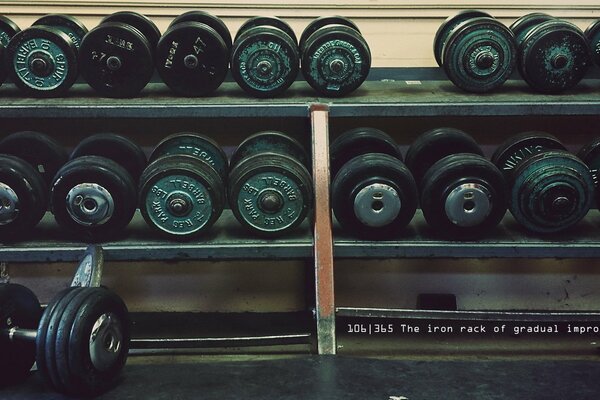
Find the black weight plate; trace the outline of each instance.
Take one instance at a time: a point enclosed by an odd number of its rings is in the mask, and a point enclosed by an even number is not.
[[[584,33],[587,38],[589,42],[593,60],[596,65],[600,66],[600,18],[590,24],[587,28]]]
[[[307,167],[309,165],[308,156],[303,146],[295,139],[283,133],[274,131],[266,131],[254,134],[245,139],[236,149],[233,153],[230,160],[230,168],[234,167],[244,159],[253,155],[266,152],[275,153],[280,153],[286,155],[295,159]]]
[[[415,214],[418,201],[418,195],[415,181],[407,167],[397,158],[388,154],[376,153],[369,153],[356,156],[343,165],[332,181],[332,207],[336,218],[343,228],[356,236],[377,239],[391,239],[405,228]],[[387,219],[375,221],[371,218],[372,213],[363,218],[359,215],[362,211],[365,202],[378,214],[387,210],[392,209]],[[365,200],[358,199],[364,190],[377,185],[382,185],[377,190],[392,192],[390,196],[372,191],[372,197],[364,196]],[[367,220],[375,222],[369,224]]]
[[[161,157],[151,163],[144,172],[140,181],[140,208],[142,215],[149,226],[173,239],[186,240],[196,237],[207,231],[214,224],[221,214],[225,204],[225,186],[222,179],[217,172],[204,158],[196,157],[186,154],[175,154]]]
[[[104,97],[132,97],[137,95],[148,83],[152,77],[154,69],[153,54],[154,48],[139,30],[127,24],[115,22],[107,22],[93,29],[84,37],[80,49],[81,74],[88,84]]]
[[[221,19],[209,13],[197,10],[193,10],[182,14],[174,19],[169,25],[169,29],[177,24],[185,22],[197,22],[205,24],[209,26],[219,33],[219,34],[227,46],[228,52],[232,46],[232,39],[230,31]]]
[[[0,141],[0,153],[9,154],[20,158],[26,161],[30,164],[40,173],[47,185],[49,187],[57,171],[67,162],[69,157],[66,149],[51,137],[43,133],[28,131],[13,133]]]
[[[371,62],[371,54],[368,44],[358,32],[345,26],[335,25],[322,28],[311,36],[306,42],[302,57],[301,68],[306,81],[321,95],[329,97],[338,97],[346,95],[357,89],[366,79],[370,70]]]
[[[452,128],[444,127],[428,131],[420,135],[411,145],[406,153],[405,162],[407,166],[413,174],[418,186],[421,187],[421,182],[423,177],[429,168],[439,160],[449,155],[459,153],[471,153],[483,156],[483,152],[479,146],[471,136],[460,130]]]
[[[238,85],[252,96],[261,98],[278,96],[290,87],[297,77],[299,70],[299,55],[297,45],[280,29],[267,26],[258,26],[246,30],[235,42],[232,50],[231,61],[231,72]]]
[[[160,30],[157,27],[148,17],[138,13],[130,11],[120,11],[107,16],[101,20],[100,24],[111,23],[121,23],[132,26],[142,33],[149,43],[152,51],[154,50],[161,36]]]
[[[440,26],[436,32],[433,45],[434,56],[438,66],[442,66],[442,49],[447,37],[456,26],[469,19],[480,17],[487,17],[494,18],[489,14],[483,11],[470,9],[468,10],[463,10],[447,18]]]
[[[133,217],[137,204],[137,187],[130,174],[121,166],[112,160],[95,156],[84,156],[72,160],[63,166],[56,175],[51,192],[51,209],[59,225],[73,232],[81,235],[82,240],[114,239],[113,235],[126,227]],[[102,200],[110,198],[104,193],[108,192],[112,201],[112,211],[108,206],[109,211],[99,214],[106,208],[96,207],[86,207],[86,201],[80,201],[81,212],[77,212],[75,198],[72,203],[68,202],[70,191],[82,184],[91,184],[98,185],[102,190],[96,189],[94,194],[102,193]],[[84,212],[83,208],[92,208],[91,212]],[[93,214],[92,210],[99,210]],[[109,200],[104,203],[110,204]]]
[[[362,127],[349,130],[345,132],[334,140],[330,146],[330,164],[331,178],[333,179],[342,166],[350,160],[360,155],[370,153],[376,153],[387,154],[402,161],[402,155],[399,147],[392,137],[380,130],[375,128]]]
[[[169,29],[159,40],[155,56],[157,70],[162,79],[175,93],[185,96],[203,96],[214,92],[222,83],[226,77],[229,61],[229,54],[226,44],[218,33],[212,28],[205,24],[191,21],[178,23]]]
[[[88,30],[83,23],[73,16],[61,14],[49,14],[42,17],[35,21],[32,25],[44,25],[54,27],[60,30],[69,36],[77,48],[79,48],[82,40]]]
[[[13,36],[22,30],[11,20],[5,16],[0,15],[0,43],[6,47]]]
[[[592,63],[590,49],[583,32],[573,24],[559,20],[551,20],[540,24],[530,30],[523,40],[520,50],[519,59],[519,67],[522,77],[534,90],[544,93],[558,93],[573,87],[581,80]]]
[[[77,78],[78,72],[77,48],[68,35],[58,29],[46,26],[34,26],[18,33],[10,40],[5,53],[5,60],[11,81],[27,94],[36,97],[51,97],[63,95],[73,84]]]
[[[324,17],[320,17],[312,21],[306,26],[301,35],[299,43],[299,47],[302,53],[306,42],[313,33],[322,28],[331,25],[339,25],[346,26],[360,33],[358,26],[354,22],[347,18],[340,16],[326,16]]]
[[[445,73],[454,84],[465,91],[480,93],[491,91],[502,85],[511,75],[516,65],[516,47],[513,34],[506,26],[494,19],[486,17],[479,17],[465,21],[454,29],[448,36],[442,49],[442,62]]]
[[[0,85],[2,85],[5,81],[8,74],[7,67],[6,69],[6,64],[4,61],[5,47],[4,45],[0,43]]]
[[[47,187],[39,173],[27,162],[19,158],[9,155],[0,155],[0,199],[1,203],[0,210],[0,241],[4,243],[18,239],[35,227],[42,218],[48,207]]]
[[[600,138],[596,138],[591,142],[582,147],[577,154],[577,155],[589,168],[596,187],[596,199],[597,207],[600,207],[600,192],[598,189],[600,182],[600,178],[599,174],[600,168]]]
[[[565,150],[564,146],[555,136],[542,132],[523,132],[507,140],[495,150],[490,160],[504,173],[511,173],[522,161],[535,154],[549,150]]]
[[[107,133],[102,133],[87,137],[76,146],[71,155],[71,160],[79,157],[92,155],[107,158],[112,160],[127,170],[136,183],[147,164],[147,160],[142,148],[124,136]]]
[[[34,293],[23,285],[0,283],[0,332],[11,327],[17,327],[23,329],[37,329],[42,312],[40,304]],[[2,357],[0,361],[0,387],[20,382],[28,375],[35,361],[35,342],[19,340],[11,341],[6,335],[0,335],[0,353]]]
[[[108,289],[100,287],[101,288],[87,288],[86,290],[94,293],[86,299],[79,309],[71,328],[69,339],[68,359],[70,376],[69,385],[65,390],[69,395],[89,397],[103,393],[115,385],[127,359],[131,334],[131,323],[127,308],[122,299]],[[100,337],[103,341],[98,344],[112,346],[113,351],[109,360],[105,360],[100,366],[92,359],[90,351],[90,340],[94,326],[104,315],[110,316],[109,327],[113,330]],[[119,340],[118,346],[115,340]]]
[[[209,137],[194,133],[184,132],[171,135],[162,140],[155,148],[149,158],[150,163],[156,161],[158,158],[169,155],[189,155],[205,161],[215,169],[225,182],[228,174],[228,163],[226,154],[218,143]]]
[[[439,235],[449,239],[479,239],[496,226],[502,219],[506,212],[508,203],[508,187],[503,175],[494,164],[477,154],[460,153],[447,156],[437,161],[427,172],[423,178],[420,197],[423,214],[426,221]],[[465,190],[463,196],[459,196],[462,185],[471,186]],[[478,185],[477,193],[472,187]],[[457,210],[457,204],[462,206]]]
[[[536,12],[527,14],[519,18],[512,23],[509,28],[514,34],[517,45],[518,47],[522,43],[523,39],[533,27],[543,22],[554,19],[554,17],[544,13],[540,13]]]
[[[234,42],[237,42],[241,35],[243,33],[253,28],[261,26],[265,26],[274,27],[286,33],[293,42],[294,46],[298,47],[298,40],[296,36],[294,31],[288,23],[281,19],[277,17],[261,16],[257,16],[247,20],[238,30],[235,37]]]

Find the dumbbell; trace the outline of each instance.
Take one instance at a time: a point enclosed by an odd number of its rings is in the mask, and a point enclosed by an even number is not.
[[[411,170],[419,188],[421,208],[426,221],[438,234],[447,238],[474,239],[486,234],[502,220],[507,208],[507,188],[505,179],[497,167],[485,158],[481,149],[472,137],[460,130],[452,128],[438,128],[426,132],[418,137],[408,149],[405,160],[407,166]]]
[[[0,85],[5,81],[8,73],[6,64],[5,59],[5,50],[10,40],[16,33],[20,32],[20,28],[10,19],[4,16],[0,15]]]
[[[72,152],[71,159],[58,171],[53,180],[50,196],[51,209],[58,224],[63,227],[93,240],[106,237],[123,229],[131,220],[137,207],[137,182],[146,165],[146,157],[141,148],[125,137],[112,134],[97,134],[84,139]]]
[[[308,170],[309,163],[307,154],[301,144],[294,139],[280,132],[268,131],[251,135],[237,147],[230,160],[230,171],[228,179],[228,200],[234,215],[243,226],[255,233],[273,237],[282,235],[298,226],[305,219],[313,204],[312,178]]]
[[[332,208],[337,220],[345,230],[355,235],[370,238],[389,238],[401,231],[410,222],[416,211],[418,200],[417,188],[413,176],[403,162],[399,147],[389,135],[375,128],[356,128],[344,133],[332,142],[330,152],[332,184]]]
[[[71,287],[61,292],[51,301],[43,312],[35,294],[26,287],[16,284],[0,284],[0,352],[2,359],[0,366],[0,386],[16,383],[26,378],[35,361],[41,375],[48,386],[63,393],[74,396],[92,396],[102,393],[114,385],[125,363],[128,354],[130,335],[130,322],[127,307],[117,295],[103,287]]]
[[[371,55],[369,47],[357,26],[347,18],[337,16],[317,18],[305,28],[300,38],[301,66],[302,72],[307,82],[321,95],[331,97],[339,97],[349,94],[358,88],[366,79],[370,70],[371,62]]]
[[[458,87],[466,91],[479,93],[491,91],[499,87],[510,77],[516,66],[516,43],[512,32],[503,24],[487,13],[477,10],[464,10],[445,20],[436,33],[434,41],[434,56],[439,66],[443,68],[449,79]]]
[[[600,168],[600,138],[596,138],[589,143],[585,145],[581,148],[577,154],[577,157],[581,159],[588,167],[592,176],[595,188],[596,207],[600,209],[600,192],[599,188],[600,178],[599,174]]]
[[[593,62],[598,66],[600,66],[600,18],[591,23],[587,28],[584,33],[589,42]]]
[[[579,222],[588,212],[593,202],[594,186],[593,177],[584,162],[574,155],[567,152],[563,144],[554,136],[541,132],[526,132],[509,139],[497,148],[492,157],[492,162],[505,174],[510,190],[509,207],[514,218],[528,230],[538,233],[551,233],[565,230]]]
[[[102,96],[119,98],[136,96],[148,83],[152,77],[154,70],[154,53],[160,37],[160,32],[154,23],[146,17],[134,12],[124,11],[115,13],[105,17],[98,26],[88,32],[81,43],[79,60],[80,64],[81,74],[85,81]]]
[[[291,27],[284,21],[275,17],[259,17],[250,18],[241,26],[237,33],[232,50],[231,61],[232,76],[241,88],[254,97],[266,98],[279,95],[289,88],[298,75],[300,58],[296,35]]]
[[[16,32],[9,41],[5,50],[4,60],[10,80],[21,90],[28,95],[36,97],[53,97],[63,95],[75,82],[78,76],[79,67],[76,43],[62,29],[56,26],[42,25],[35,25],[22,31]]]
[[[227,157],[219,145],[210,138],[192,133],[179,133],[168,137],[159,143],[150,157],[150,163],[143,173],[140,182],[140,210],[148,225],[171,238],[182,239],[190,239],[207,231],[216,221],[222,213],[226,201],[225,197],[228,168]]]
[[[231,36],[229,31],[222,20],[210,14],[200,11],[190,11],[179,16],[173,20],[166,31],[158,42],[156,53],[156,67],[161,78],[175,93],[185,96],[203,96],[214,92],[222,83],[226,76],[229,64],[229,57],[231,46]]]
[[[559,93],[576,85],[584,76],[592,62],[590,48],[587,40],[582,30],[573,24],[542,13],[530,13],[516,20],[510,27],[517,41],[518,55],[518,68],[522,77],[530,87],[539,92],[546,93]]]
[[[60,30],[69,36],[78,50],[84,37],[87,34],[88,30],[83,23],[73,16],[61,14],[49,14],[40,18],[33,23],[32,26],[38,26],[38,25],[54,27]]]
[[[0,241],[16,240],[27,233],[37,225],[44,215],[48,207],[48,187],[54,175],[67,160],[68,156],[64,148],[49,136],[40,133],[26,131],[12,134],[0,141]]]

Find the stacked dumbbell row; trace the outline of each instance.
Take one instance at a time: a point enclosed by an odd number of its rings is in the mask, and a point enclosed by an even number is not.
[[[326,96],[343,96],[357,89],[366,78],[370,69],[371,57],[368,45],[355,24],[344,17],[325,17],[314,20],[304,29],[299,42],[291,27],[281,19],[273,17],[253,17],[241,26],[233,42],[227,26],[217,17],[201,11],[190,11],[175,18],[162,36],[155,24],[149,18],[134,12],[118,12],[104,18],[99,25],[90,31],[74,17],[63,15],[49,15],[38,20],[29,28],[22,31],[6,17],[0,17],[0,52],[4,53],[0,82],[8,75],[15,84],[26,93],[33,96],[61,96],[72,86],[80,73],[84,80],[103,97],[134,97],[149,83],[156,68],[161,78],[175,93],[185,96],[206,96],[214,92],[224,81],[230,64],[233,77],[246,92],[256,97],[273,97],[281,94],[296,80],[300,67],[307,82],[319,93]]]
[[[491,231],[503,218],[508,207],[514,217],[526,230],[536,233],[555,233],[572,227],[582,219],[597,200],[597,171],[600,166],[600,138],[584,146],[576,156],[568,152],[562,143],[552,135],[539,132],[527,132],[513,137],[497,148],[490,161],[484,158],[482,150],[471,136],[459,130],[451,128],[434,129],[419,136],[409,148],[404,163],[398,145],[385,133],[373,128],[358,128],[342,134],[331,144],[332,202],[333,211],[341,226],[349,233],[367,238],[397,239],[414,215],[419,204],[426,222],[437,235],[450,239],[478,239]]]
[[[217,220],[228,202],[235,216],[244,227],[257,234],[275,236],[284,234],[298,226],[312,209],[313,196],[309,160],[304,148],[295,139],[278,132],[262,132],[251,136],[238,146],[229,161],[220,146],[208,137],[191,133],[182,133],[169,136],[156,147],[148,160],[141,148],[126,138],[111,134],[97,134],[84,139],[69,156],[57,142],[45,135],[33,132],[19,132],[0,141],[0,240],[4,242],[26,236],[39,222],[49,207],[59,225],[83,240],[111,239],[130,223],[138,206],[146,222],[158,231],[173,238],[188,239],[205,233]]]
[[[590,66],[594,63],[600,66],[600,20],[593,22],[584,32],[572,23],[541,13],[532,13],[521,17],[507,27],[489,14],[478,10],[465,10],[449,18],[439,27],[434,40],[434,56],[439,66],[443,68],[449,79],[458,87],[468,92],[488,92],[501,86],[517,67],[521,76],[533,90],[544,93],[558,93],[573,87],[584,77]]]

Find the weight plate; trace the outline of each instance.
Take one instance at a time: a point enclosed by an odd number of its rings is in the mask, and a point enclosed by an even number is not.
[[[519,56],[519,67],[522,77],[534,90],[545,93],[557,93],[568,89],[576,85],[584,76],[592,61],[589,46],[583,32],[573,24],[558,20],[550,20],[536,26],[524,37]]]
[[[83,235],[82,239],[90,239],[94,240],[109,237],[114,240],[112,235],[126,227],[133,217],[137,204],[136,186],[130,174],[121,166],[112,160],[95,156],[84,156],[70,161],[61,168],[55,177],[51,192],[51,208],[56,220],[60,226],[78,234]]]
[[[88,30],[83,23],[73,16],[60,14],[50,14],[40,18],[33,23],[32,26],[41,25],[50,26],[60,30],[69,36],[77,48],[79,48],[82,40]]]
[[[169,26],[169,29],[177,24],[185,22],[197,22],[205,24],[209,26],[219,33],[219,34],[225,43],[229,52],[232,46],[232,40],[230,31],[221,19],[209,13],[197,10],[193,10],[182,14],[174,19]]]
[[[295,80],[299,71],[299,55],[297,46],[287,34],[280,29],[266,26],[258,26],[245,31],[243,35],[235,41],[232,51],[231,60],[231,72],[237,83],[248,93],[256,97],[275,97],[288,89]]]
[[[548,14],[542,13],[529,13],[519,18],[512,23],[509,28],[513,33],[518,47],[520,47],[524,37],[527,35],[530,30],[541,23],[546,21],[556,19]]]
[[[41,176],[30,164],[19,158],[9,155],[0,155],[0,242],[4,243],[18,239],[36,226],[42,218],[48,208],[47,188]]]
[[[259,153],[245,158],[231,170],[229,178],[229,186],[228,199],[234,215],[243,226],[256,233],[268,236],[279,236],[297,227],[305,218],[312,206],[313,201],[312,180],[306,168],[296,160],[285,155],[273,153]]]
[[[64,147],[51,137],[43,133],[28,131],[25,131],[12,134],[0,141],[0,153],[13,155],[26,161],[34,167],[43,178],[48,188],[49,187],[56,173],[68,160],[68,154]]]
[[[345,26],[336,25],[323,28],[313,34],[306,42],[301,64],[303,74],[308,83],[321,95],[331,97],[338,97],[346,95],[357,89],[366,79],[370,70],[371,62],[371,54],[368,44],[358,32]]]
[[[306,42],[313,33],[324,27],[331,25],[340,25],[348,27],[354,30],[359,33],[361,33],[357,25],[349,19],[344,17],[338,16],[324,16],[316,19],[310,22],[303,31],[300,38],[299,47],[302,53]]]
[[[150,162],[155,162],[158,158],[169,155],[189,155],[205,161],[214,168],[225,182],[228,174],[228,163],[226,154],[216,141],[206,136],[193,133],[185,132],[171,135],[161,141],[156,147],[149,158]]]
[[[593,203],[594,183],[588,168],[581,160],[566,151],[560,150],[551,150],[533,155],[519,165],[515,171],[511,187],[510,210],[516,220],[528,230],[539,233],[550,233],[557,232],[570,228],[578,222],[587,214]]]
[[[121,23],[132,26],[142,33],[149,43],[152,52],[156,47],[161,35],[160,31],[151,19],[141,14],[130,11],[120,11],[107,16],[101,20],[100,24],[113,23]]]
[[[10,78],[17,86],[27,94],[37,97],[44,97],[59,96],[65,93],[74,83],[78,75],[77,48],[71,39],[63,32],[55,28],[44,26],[34,26],[18,33],[10,40],[6,50],[6,61]]]
[[[504,174],[511,174],[514,169],[524,160],[533,155],[549,150],[566,150],[563,144],[554,136],[543,132],[525,132],[512,137],[499,146],[492,155],[491,160]]]
[[[260,27],[273,27],[278,29],[286,33],[292,41],[294,47],[298,48],[298,40],[296,36],[294,31],[288,23],[281,19],[277,17],[261,16],[257,16],[247,20],[238,30],[235,37],[234,42],[237,42],[243,33],[253,28]]]
[[[266,152],[275,153],[279,153],[293,158],[307,167],[309,166],[308,156],[303,146],[295,139],[283,133],[274,131],[267,131],[254,134],[245,139],[237,148],[233,153],[230,160],[230,168],[234,167],[244,159],[253,155]]]
[[[588,167],[593,178],[596,189],[596,199],[597,207],[600,206],[600,193],[598,189],[600,182],[599,172],[600,170],[600,138],[596,138],[591,142],[581,148],[577,154],[577,155]]]
[[[37,329],[42,312],[40,304],[34,293],[23,285],[0,283],[0,332],[15,327],[23,329]],[[0,364],[0,387],[20,382],[27,377],[35,361],[35,342],[20,340],[12,341],[4,335],[0,335],[0,353],[2,357]]]
[[[191,21],[179,23],[169,29],[158,43],[155,57],[157,70],[162,79],[175,93],[185,96],[205,96],[215,91],[225,79],[229,62],[229,53],[226,44],[218,33],[212,28],[205,24]]]
[[[8,73],[6,66],[6,63],[3,61],[5,56],[5,47],[4,45],[0,43],[0,85],[2,85],[5,81],[7,77]]]
[[[140,31],[130,25],[114,22],[102,24],[93,29],[84,37],[80,49],[81,74],[88,84],[104,97],[134,97],[145,87],[152,77],[154,69],[153,56],[153,48],[148,41]]]
[[[8,18],[4,16],[0,15],[0,43],[5,47],[7,46],[11,38],[16,34],[22,30],[12,21]]]
[[[205,232],[214,224],[221,214],[224,207],[225,187],[222,180],[213,167],[201,158],[188,155],[179,154],[161,157],[148,166],[142,177],[140,184],[140,210],[148,225],[162,233],[178,239],[189,239]]]
[[[393,139],[387,133],[375,128],[362,127],[349,130],[338,137],[330,144],[330,168],[332,180],[340,169],[340,168],[350,160],[362,154],[375,153],[387,154],[402,161],[402,155],[399,147]]]
[[[420,199],[424,218],[437,234],[449,239],[479,239],[496,226],[502,219],[507,210],[508,196],[508,189],[504,177],[497,167],[489,161],[478,154],[460,153],[447,156],[437,161],[427,172],[423,178]]]
[[[418,186],[421,187],[421,182],[428,169],[439,160],[449,155],[459,153],[471,153],[483,156],[483,152],[479,146],[471,136],[460,130],[452,128],[444,127],[428,131],[420,135],[410,146],[406,154],[405,163],[412,173]]]
[[[332,208],[337,220],[345,230],[357,236],[378,239],[391,239],[405,228],[415,214],[418,198],[416,184],[408,168],[397,158],[388,154],[376,153],[369,153],[356,156],[343,165],[332,181]]]
[[[513,34],[506,26],[494,19],[486,17],[470,19],[457,26],[448,36],[442,49],[442,62],[445,73],[454,84],[465,91],[480,93],[491,91],[502,85],[511,75],[516,65],[516,48]]]
[[[587,28],[584,33],[589,42],[593,60],[596,65],[600,66],[600,18],[590,24]]]
[[[468,10],[463,10],[447,18],[440,26],[436,32],[433,45],[434,56],[438,66],[442,66],[442,49],[448,36],[456,26],[460,25],[463,22],[473,18],[482,17],[487,17],[494,18],[489,14],[483,11],[470,9]]]
[[[138,182],[141,174],[147,164],[147,159],[142,149],[136,144],[127,138],[119,135],[107,133],[102,133],[87,137],[76,146],[71,155],[71,160],[83,156],[97,156],[106,158],[115,162],[127,170],[136,183]]]

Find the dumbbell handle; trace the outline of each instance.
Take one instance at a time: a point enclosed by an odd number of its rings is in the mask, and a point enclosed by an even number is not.
[[[7,328],[0,331],[0,336],[4,337],[8,337],[9,341],[15,341],[19,340],[26,341],[35,341],[37,338],[37,330],[31,329],[25,329],[17,327],[10,327],[12,328]]]

